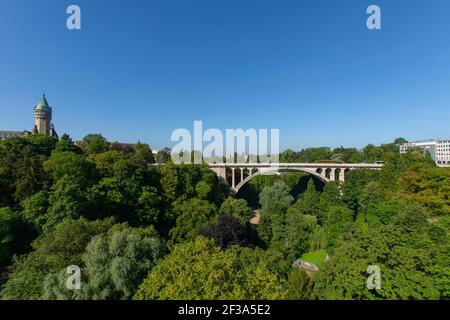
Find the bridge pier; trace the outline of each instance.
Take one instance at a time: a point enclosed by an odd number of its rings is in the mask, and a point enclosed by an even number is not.
[[[228,182],[227,181],[226,168],[225,166],[221,166],[219,167],[211,167],[211,169],[217,176],[219,180],[219,182],[224,183]]]
[[[331,181],[335,181],[335,169],[333,168],[331,169],[330,170],[330,176],[329,180]]]
[[[342,167],[339,171],[339,181],[341,182],[345,182],[345,169],[342,169]]]
[[[320,175],[323,179],[327,180],[326,171],[328,170],[325,168],[321,168],[321,172]]]
[[[236,188],[235,173],[236,168],[231,168],[232,172],[232,189],[235,189]]]

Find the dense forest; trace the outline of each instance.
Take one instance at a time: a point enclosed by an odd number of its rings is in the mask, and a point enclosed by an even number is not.
[[[297,152],[288,149],[280,155],[280,162],[312,162],[323,160],[350,162],[385,162],[384,170],[355,170],[348,173],[345,183],[331,182],[325,185],[305,174],[287,171],[277,175],[256,177],[235,197],[206,165],[171,165],[168,149],[154,154],[147,144],[126,145],[109,142],[100,135],[91,134],[75,145],[66,134],[59,140],[43,134],[0,141],[0,299],[289,299],[296,300],[319,299],[450,299],[450,199],[450,169],[436,167],[430,156],[416,149],[400,156],[398,146],[404,139],[380,146],[369,145],[361,150],[349,148],[309,148]],[[66,268],[72,265],[82,268],[81,290],[68,290]],[[369,265],[380,266],[382,287],[370,289],[366,286]],[[259,213],[259,224],[249,223],[255,210]],[[317,268],[313,270],[301,267],[304,262]],[[156,162],[165,166],[152,166]]]

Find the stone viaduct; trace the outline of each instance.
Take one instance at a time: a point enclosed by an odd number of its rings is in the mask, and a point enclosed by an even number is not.
[[[259,175],[267,175],[276,173],[280,170],[298,170],[315,176],[325,182],[336,181],[344,182],[347,172],[357,169],[363,169],[380,170],[383,168],[383,164],[379,163],[371,164],[357,163],[348,164],[344,163],[340,164],[316,163],[279,163],[275,164],[271,163],[221,163],[217,164],[209,164],[212,171],[214,171],[221,181],[229,183],[232,189],[236,194],[240,189],[240,188],[253,178]],[[228,181],[228,176],[231,176],[231,181]]]

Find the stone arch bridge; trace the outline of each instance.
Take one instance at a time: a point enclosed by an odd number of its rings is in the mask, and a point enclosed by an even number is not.
[[[232,190],[236,193],[240,190],[242,186],[258,175],[266,175],[275,173],[281,170],[298,170],[315,176],[325,182],[336,181],[344,182],[346,174],[351,170],[360,169],[382,170],[383,164],[380,163],[370,164],[361,163],[357,164],[348,164],[306,163],[279,163],[275,164],[267,163],[221,163],[219,164],[209,164],[212,171],[214,171],[221,181],[229,183]],[[231,181],[227,178],[231,175]]]

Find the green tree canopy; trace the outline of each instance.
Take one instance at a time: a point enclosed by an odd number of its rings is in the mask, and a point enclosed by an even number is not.
[[[222,250],[211,241],[204,238],[199,238],[194,242],[187,242],[175,246],[170,254],[154,268],[140,286],[135,296],[137,300],[229,300],[240,300],[279,299],[285,296],[281,280],[262,265],[252,266],[247,263],[242,263],[240,256],[243,250],[249,250],[236,247],[226,250]]]
[[[337,249],[331,260],[325,263],[315,277],[315,290],[319,298],[326,299],[431,299],[449,298],[449,287],[448,276],[450,270],[448,264],[449,245],[447,234],[444,243],[434,243],[428,234],[419,230],[412,232],[406,232],[400,227],[391,225],[372,229],[353,241],[345,243]],[[370,265],[378,265],[381,270],[381,289],[367,289],[366,282],[369,276],[366,271]]]
[[[261,239],[267,243],[265,244],[270,244],[279,243],[284,238],[285,222],[285,215],[287,210],[291,205],[294,199],[290,194],[290,190],[287,185],[287,184],[282,181],[278,181],[272,186],[264,188],[260,195],[260,201],[262,206],[260,222],[258,226],[258,233]]]
[[[106,232],[112,227],[112,220],[98,221],[89,222],[82,218],[77,220],[66,219],[59,224],[52,230],[43,234],[37,239],[32,244],[33,251],[15,260],[11,274],[2,291],[0,297],[3,299],[33,300],[38,299],[42,296],[44,280],[48,274],[55,273],[66,268],[71,265],[81,265],[82,262],[81,257],[87,245],[93,236]]]
[[[86,154],[97,154],[102,153],[108,151],[109,147],[109,144],[107,140],[100,134],[87,134],[79,143],[80,147],[83,149]]]
[[[174,206],[174,210],[176,217],[176,222],[175,227],[170,230],[171,243],[178,243],[189,240],[194,240],[196,237],[200,229],[215,221],[218,215],[217,209],[215,205],[203,200],[194,197],[193,199],[181,202],[177,202]]]
[[[203,236],[210,239],[214,240],[216,244],[223,248],[228,248],[232,246],[237,245],[247,247],[253,247],[255,242],[255,236],[252,228],[247,224],[241,224],[238,218],[232,215],[226,214],[219,216],[217,223],[214,223],[204,228],[199,231],[199,235]]]
[[[19,214],[15,212],[9,207],[0,208],[0,267],[8,265],[13,254],[22,254],[26,248],[27,250],[28,243],[32,238],[34,234],[31,231],[22,220]]]
[[[164,252],[163,247],[159,239],[154,236],[152,229],[136,229],[130,228],[125,225],[119,225],[113,227],[108,233],[94,236],[87,246],[85,252],[82,256],[82,270],[83,280],[80,290],[70,290],[66,288],[67,275],[65,269],[57,273],[47,275],[44,284],[43,298],[47,300],[52,299],[110,300],[129,299],[133,296],[142,280],[161,258]]]
[[[234,216],[239,219],[240,223],[244,225],[248,224],[251,218],[251,210],[248,205],[245,199],[238,199],[231,197],[229,197],[222,203],[218,213],[223,214],[230,214]]]

